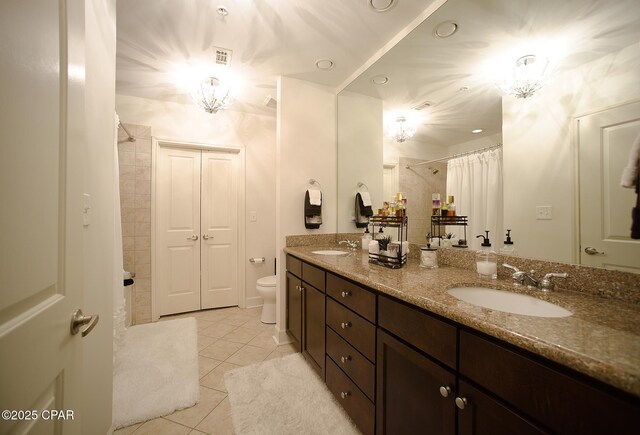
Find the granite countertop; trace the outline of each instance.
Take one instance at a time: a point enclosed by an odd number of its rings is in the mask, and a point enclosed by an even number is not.
[[[545,294],[539,291],[513,286],[510,280],[490,280],[478,279],[474,271],[447,266],[436,269],[426,269],[419,267],[419,260],[410,257],[403,268],[395,270],[368,263],[368,253],[361,250],[341,256],[332,256],[313,254],[315,250],[336,248],[317,246],[286,247],[284,252],[394,297],[537,354],[634,395],[640,397],[640,306],[577,292],[557,291]],[[460,286],[484,286],[528,294],[561,306],[573,312],[572,316],[561,318],[544,318],[505,313],[473,305],[459,300],[447,293],[447,289]]]

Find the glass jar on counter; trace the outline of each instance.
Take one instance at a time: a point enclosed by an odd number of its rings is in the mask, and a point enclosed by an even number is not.
[[[438,268],[437,257],[437,249],[431,247],[430,243],[426,246],[421,248],[420,267],[431,269]]]

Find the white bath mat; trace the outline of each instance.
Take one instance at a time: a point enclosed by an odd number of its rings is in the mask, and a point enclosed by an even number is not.
[[[359,433],[349,418],[317,375],[307,364],[301,354],[298,353],[226,372],[224,378],[231,406],[231,414],[235,430],[238,435],[292,434],[319,434],[346,435]]]
[[[121,346],[115,356],[113,403],[113,422],[114,428],[122,427],[172,413],[173,411],[195,405],[199,399],[199,380],[196,320],[192,317],[134,326],[126,330]]]

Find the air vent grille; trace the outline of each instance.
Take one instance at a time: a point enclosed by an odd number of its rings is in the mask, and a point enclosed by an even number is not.
[[[216,47],[215,50],[215,62],[216,64],[228,66],[231,62],[232,50]]]

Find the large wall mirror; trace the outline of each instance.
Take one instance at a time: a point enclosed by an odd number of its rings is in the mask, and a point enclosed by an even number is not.
[[[507,228],[511,230],[517,255],[569,263],[577,263],[640,272],[640,241],[630,238],[631,213],[637,199],[635,189],[620,187],[621,174],[628,163],[630,150],[640,131],[640,8],[635,0],[449,0],[338,94],[338,232],[356,232],[354,199],[357,191],[367,187],[375,210],[400,190],[407,199],[410,242],[422,244],[431,229],[432,195],[438,192],[443,203],[453,191],[457,214],[469,215],[468,239],[469,249],[477,248],[476,234],[490,228],[494,250],[502,248]],[[459,228],[448,228],[456,239],[460,237]],[[401,126],[410,138],[397,136]]]

